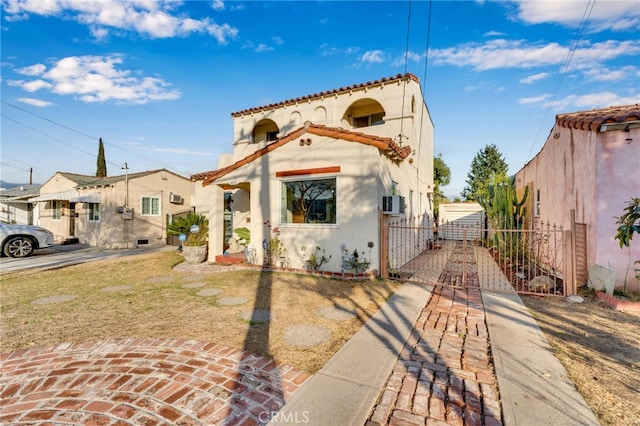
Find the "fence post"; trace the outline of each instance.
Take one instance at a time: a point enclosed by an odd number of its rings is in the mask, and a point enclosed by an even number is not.
[[[570,280],[571,278],[570,285],[566,286],[567,290],[567,294],[565,296],[573,295],[577,294],[577,285],[576,280],[577,276],[576,247],[576,214],[575,209],[570,209],[570,233],[569,238],[570,242],[569,247],[569,255],[564,257],[570,260],[570,266],[566,269],[571,269]]]
[[[380,277],[384,278],[388,278],[388,227],[384,220],[385,216],[379,208],[380,237],[380,241],[379,248],[380,252],[379,256],[380,262]]]

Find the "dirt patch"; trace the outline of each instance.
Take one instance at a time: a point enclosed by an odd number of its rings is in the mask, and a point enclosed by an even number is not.
[[[181,338],[211,342],[268,356],[307,372],[316,372],[386,301],[401,284],[388,281],[343,281],[319,276],[240,270],[211,273],[187,272],[173,269],[182,259],[173,252],[158,252],[125,258],[100,261],[48,271],[27,271],[4,274],[0,283],[0,352],[5,353],[26,348],[118,338],[138,337]],[[310,324],[327,329],[331,337],[325,342],[309,348],[296,348],[286,343],[284,329],[297,324]],[[317,308],[329,305],[340,306],[356,315],[345,321],[337,321],[317,315]],[[72,293],[76,298],[64,303],[32,305],[30,301]],[[269,311],[269,322],[243,319],[243,313]],[[222,290],[219,296],[202,297],[198,295],[204,288]],[[222,296],[246,303],[225,307]],[[127,285],[127,291],[104,291],[104,288],[119,288]],[[184,287],[196,283],[204,286]]]
[[[529,309],[578,389],[603,425],[640,425],[640,313],[629,313],[613,310],[596,298],[592,292],[582,292],[586,303],[580,304],[568,302],[560,298],[522,297],[523,301]]]

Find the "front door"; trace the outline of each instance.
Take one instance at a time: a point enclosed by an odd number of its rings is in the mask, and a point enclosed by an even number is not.
[[[70,201],[69,208],[69,236],[74,238],[75,234],[75,217],[76,219],[75,203],[71,202]]]

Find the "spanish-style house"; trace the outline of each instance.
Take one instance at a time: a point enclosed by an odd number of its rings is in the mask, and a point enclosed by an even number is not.
[[[33,225],[34,221],[34,215],[36,218],[38,214],[37,207],[37,203],[30,202],[29,199],[38,196],[41,185],[35,184],[27,184],[17,186],[12,188],[0,190],[0,222],[28,225]]]
[[[580,244],[585,246],[586,269],[598,265],[615,270],[616,287],[623,286],[626,276],[627,288],[638,288],[638,282],[634,279],[633,262],[640,259],[640,238],[633,238],[630,248],[621,249],[618,241],[614,239],[618,226],[615,222],[632,197],[640,197],[640,103],[635,105],[617,106],[557,115],[555,123],[541,151],[516,174],[516,186],[522,189],[529,184],[531,197],[530,219],[534,224],[549,223],[562,226],[567,230],[572,229],[572,215],[575,215],[575,222],[586,225],[586,241],[578,241],[576,248],[580,250]],[[583,281],[588,277],[582,274]],[[583,286],[586,282],[577,282]],[[580,262],[580,255],[575,261]]]
[[[419,79],[411,73],[326,91],[232,113],[234,133],[233,153],[219,157],[218,169],[193,175],[192,180],[196,181],[196,210],[209,216],[209,260],[213,261],[225,253],[237,250],[236,240],[243,235],[233,231],[242,229],[251,236],[246,252],[253,263],[304,269],[313,253],[329,262],[322,265],[322,272],[354,272],[354,251],[358,252],[357,259],[369,273],[380,270],[381,225],[395,215],[424,220],[432,215],[433,169],[433,123],[423,98]],[[275,254],[277,259],[270,259],[265,253]]]
[[[30,200],[39,203],[39,217],[38,224],[52,231],[59,242],[78,242],[104,248],[126,248],[165,245],[167,237],[167,216],[189,210],[194,192],[194,185],[189,179],[164,169],[155,170],[109,177],[99,177],[61,172],[57,172],[41,186],[39,196]]]

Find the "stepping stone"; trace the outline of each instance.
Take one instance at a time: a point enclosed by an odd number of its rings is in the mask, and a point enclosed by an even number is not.
[[[38,299],[32,301],[31,304],[34,305],[38,305],[51,304],[67,302],[72,300],[77,297],[74,295],[60,295],[56,296],[51,296]]]
[[[215,296],[223,292],[223,290],[218,288],[206,288],[208,289],[203,289],[197,293],[197,295],[205,297],[210,296]]]
[[[199,274],[196,274],[192,275],[188,275],[183,277],[183,281],[188,281],[186,282],[194,281],[198,281],[206,279],[206,276],[204,275]]]
[[[283,332],[285,342],[290,346],[302,348],[308,348],[320,345],[328,341],[331,336],[331,332],[327,329],[323,327],[311,325],[297,325],[285,328]]]
[[[242,319],[251,323],[256,324],[264,323],[269,322],[271,318],[270,315],[270,310],[266,309],[259,308],[252,311],[247,311],[243,312],[238,316]]]
[[[101,288],[100,290],[104,292],[116,292],[128,290],[132,289],[132,286],[128,285],[124,285],[120,286],[114,286]]]
[[[186,288],[196,288],[203,287],[207,284],[203,282],[194,282],[192,283],[185,284],[181,287]]]
[[[146,280],[146,282],[153,283],[163,283],[168,282],[173,280],[173,277],[171,276],[161,276],[157,277],[152,277]]]
[[[333,320],[341,321],[345,321],[356,317],[356,312],[353,310],[339,305],[337,306],[326,306],[318,308],[317,312],[321,317]]]
[[[227,306],[231,306],[240,305],[245,303],[248,302],[248,299],[243,297],[224,297],[219,299],[218,298],[217,303],[220,305]]]

